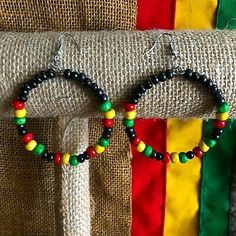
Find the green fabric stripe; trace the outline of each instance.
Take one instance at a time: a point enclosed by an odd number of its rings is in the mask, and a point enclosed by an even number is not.
[[[234,0],[219,0],[218,5],[218,9],[216,19],[216,28],[221,29],[236,29],[236,1]]]
[[[232,176],[233,160],[235,155],[236,145],[236,140],[235,136],[236,132],[236,120],[232,120],[227,122],[227,126],[224,130],[224,132],[214,148],[210,150],[204,155],[202,163],[202,177],[201,184],[200,197],[199,232],[200,236],[207,236],[211,235],[218,236],[225,236],[229,234],[229,219],[230,197],[230,191]],[[204,138],[210,135],[212,131],[212,120],[204,122]]]

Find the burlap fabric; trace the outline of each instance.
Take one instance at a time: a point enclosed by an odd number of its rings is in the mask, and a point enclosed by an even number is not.
[[[0,0],[0,30],[11,31],[46,31],[50,30],[59,31],[94,30],[107,29],[107,30],[116,28],[125,29],[135,29],[137,2],[136,0],[105,0],[107,1],[99,0],[93,1],[79,0],[33,0],[35,1],[27,0]]]
[[[79,45],[79,51],[67,37],[65,40],[64,54],[62,56],[62,64],[65,69],[67,67],[83,71],[107,91],[119,112],[122,103],[134,86],[151,75],[165,69],[167,64],[170,60],[165,39],[158,43],[152,54],[147,55],[146,51],[160,32],[150,31],[148,32],[87,32],[75,33],[75,38]],[[223,91],[232,108],[231,115],[236,116],[236,101],[235,96],[236,84],[235,75],[236,49],[235,45],[236,33],[232,31],[194,32],[179,31],[174,33],[174,38],[176,42],[176,48],[182,57],[181,68],[190,67],[213,78]],[[0,73],[1,95],[0,108],[2,112],[0,116],[10,115],[10,102],[20,84],[29,79],[41,70],[45,69],[55,50],[55,42],[59,33],[37,33],[33,34],[19,33],[8,33],[1,38],[0,51],[1,58]],[[209,93],[201,85],[187,82],[180,78],[176,78],[153,88],[140,103],[138,116],[147,117],[212,117],[214,113],[214,107]],[[80,87],[70,81],[58,79],[44,84],[31,94],[27,105],[30,117],[48,117],[71,114],[81,117],[90,117],[98,116],[97,105],[93,97]]]

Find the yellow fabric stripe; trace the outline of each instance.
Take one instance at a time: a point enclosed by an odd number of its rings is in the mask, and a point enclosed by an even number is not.
[[[175,25],[175,29],[210,29],[215,28],[215,21],[217,5],[217,0],[176,0],[176,8]]]
[[[197,158],[195,158],[184,164],[178,163],[173,164],[169,163],[167,166],[166,200],[166,208],[164,230],[164,235],[169,236],[175,236],[186,235],[193,236],[198,235],[198,219],[199,201],[198,203],[200,181],[201,169],[201,161]],[[167,119],[167,151],[171,153],[172,152],[190,151],[193,147],[197,146],[202,137],[202,125],[203,123],[201,119],[190,119],[186,120],[172,119]]]

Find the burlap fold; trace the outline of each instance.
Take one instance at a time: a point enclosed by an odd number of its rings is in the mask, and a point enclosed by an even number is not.
[[[108,93],[116,108],[120,111],[122,102],[131,92],[133,87],[150,76],[166,68],[171,59],[168,53],[168,46],[165,39],[161,39],[151,54],[146,53],[159,33],[158,31],[149,31],[145,32],[78,32],[73,34],[79,46],[78,51],[70,38],[65,38],[64,52],[62,56],[62,68],[70,68],[83,71],[96,82]],[[235,97],[236,87],[235,73],[236,55],[236,33],[232,31],[193,32],[187,31],[179,31],[173,33],[177,51],[181,57],[181,68],[190,67],[211,77],[223,91],[227,100],[231,102],[231,115],[236,116],[236,101]],[[59,33],[48,32],[31,34],[21,33],[8,33],[1,38],[0,51],[1,58],[0,71],[0,93],[1,99],[0,104],[1,116],[10,116],[10,102],[21,84],[31,78],[40,71],[46,68],[55,50],[55,43]],[[146,117],[213,117],[214,109],[210,93],[199,84],[191,83],[181,78],[175,78],[153,88],[141,101],[139,107],[139,116]],[[98,105],[93,96],[75,83],[57,78],[39,86],[37,90],[32,92],[27,106],[30,117],[49,117],[68,114],[75,115],[79,117],[91,117],[98,116],[97,107]]]

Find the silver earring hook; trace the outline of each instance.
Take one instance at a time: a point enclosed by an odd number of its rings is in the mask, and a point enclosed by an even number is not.
[[[52,60],[49,64],[49,67],[55,70],[55,71],[60,72],[62,70],[61,65],[61,56],[63,52],[64,45],[63,44],[62,38],[67,36],[71,38],[73,42],[79,50],[79,46],[74,37],[74,36],[68,33],[64,33],[66,34],[61,34],[58,38],[56,46],[56,51]]]
[[[181,57],[178,54],[175,48],[174,43],[173,35],[170,33],[165,32],[160,34],[159,35],[155,41],[154,42],[152,46],[146,53],[149,54],[152,50],[153,52],[153,50],[162,37],[166,36],[168,39],[168,43],[171,55],[173,57],[171,66],[173,70],[178,70],[180,65],[180,61]]]

